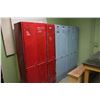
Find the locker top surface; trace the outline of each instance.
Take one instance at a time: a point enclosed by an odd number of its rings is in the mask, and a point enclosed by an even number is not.
[[[60,26],[64,27],[73,28],[80,28],[78,26],[66,25],[64,25],[60,24],[62,25],[58,24],[53,24],[57,27],[61,27]]]
[[[32,22],[24,21],[20,21],[22,22],[18,22],[14,24],[23,23],[31,23],[42,24],[46,24],[48,23],[40,22]]]
[[[44,23],[34,22],[22,22],[24,21],[16,23],[13,25],[20,24],[37,24],[42,25],[46,25],[48,23]]]

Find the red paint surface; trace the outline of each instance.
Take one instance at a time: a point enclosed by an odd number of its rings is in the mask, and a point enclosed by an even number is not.
[[[41,23],[40,23],[22,22],[21,23],[17,23],[15,26],[15,33],[16,45],[17,51],[18,61],[20,72],[20,76],[22,81],[23,79],[23,82],[37,83],[50,82],[54,82],[55,80],[55,32],[54,25],[47,24]]]

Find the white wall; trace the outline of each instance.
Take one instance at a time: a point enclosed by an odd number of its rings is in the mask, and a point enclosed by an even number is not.
[[[4,43],[5,47],[6,55],[8,56],[14,54],[16,50],[15,49],[14,34],[13,35],[14,31],[13,33],[14,28],[14,24],[18,22],[24,21],[25,22],[36,22],[43,23],[47,23],[47,22],[46,18],[42,18],[38,17],[40,18],[36,17],[38,18],[32,17],[15,17],[11,18],[2,18],[2,30]]]
[[[35,18],[37,17],[13,17],[14,18],[11,18],[13,30],[14,28],[14,23],[21,22],[19,21],[30,22],[36,22],[43,23],[47,23],[47,19],[45,18],[39,17]]]
[[[11,55],[15,53],[14,42],[13,44],[14,41],[13,36],[12,32],[13,33],[11,22],[10,18],[3,18],[1,19],[2,23],[1,21],[2,27],[2,32],[3,38],[4,42],[3,40],[4,44],[4,45],[6,53],[7,56]]]

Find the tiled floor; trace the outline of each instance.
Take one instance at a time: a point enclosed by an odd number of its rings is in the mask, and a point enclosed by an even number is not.
[[[93,79],[91,76],[90,83],[100,83],[100,73],[96,75],[95,76]],[[68,83],[67,77],[66,77],[62,79],[59,83]]]

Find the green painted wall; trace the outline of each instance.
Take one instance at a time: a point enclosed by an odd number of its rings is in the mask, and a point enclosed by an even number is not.
[[[69,19],[69,25],[74,25],[79,27],[80,28],[79,37],[79,58],[78,63],[81,63],[91,55],[95,52],[98,51],[100,51],[100,19],[85,18],[79,18],[81,19],[77,18],[75,20],[75,18],[73,19]],[[99,46],[97,47],[95,47],[95,44]]]
[[[3,72],[3,78],[4,78],[4,82],[10,83],[11,81],[12,83],[16,83],[18,82],[21,81],[19,80],[18,67],[17,65],[16,55],[13,55],[8,57],[6,55],[4,50],[4,45],[3,44],[2,36],[1,36],[1,63],[2,63],[2,72]],[[1,34],[0,34],[1,35]]]
[[[68,25],[69,22],[68,18],[47,18],[47,22],[53,24],[57,24]]]
[[[94,51],[92,52],[95,52],[99,50],[100,52],[100,18],[98,19],[96,19],[95,22],[95,31],[94,42],[97,46],[98,47],[94,47]]]
[[[92,19],[70,19],[69,23],[71,24],[69,25],[73,25],[78,26],[80,31],[79,32],[79,54],[78,63],[80,63],[89,57],[92,51],[91,50],[90,48],[91,44],[90,46],[91,42],[91,38],[92,32],[91,34],[92,30],[91,31],[92,27],[92,23],[91,25]]]
[[[95,52],[100,50],[100,19],[86,18],[63,18],[65,19],[59,18],[49,18],[47,19],[48,23],[52,23],[61,24],[67,25],[78,26],[80,30],[79,35],[79,53],[78,61],[79,65],[81,63],[86,59],[92,54]],[[98,47],[94,47],[94,44],[98,45]]]

